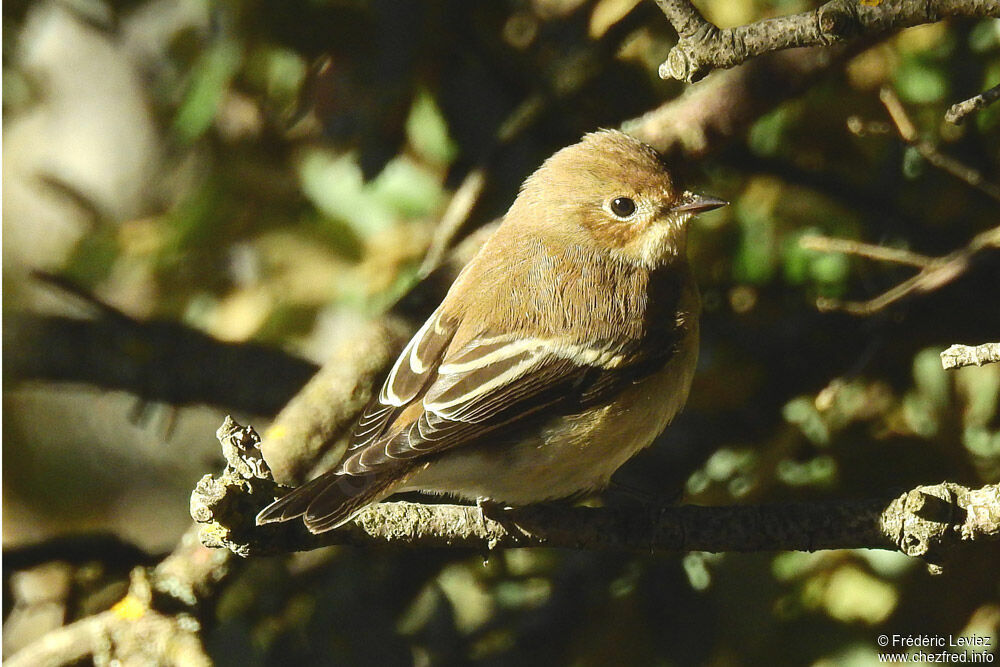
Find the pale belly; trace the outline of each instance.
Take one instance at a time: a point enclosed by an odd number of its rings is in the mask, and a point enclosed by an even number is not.
[[[663,370],[626,390],[609,405],[586,414],[558,418],[538,430],[538,435],[523,441],[495,447],[459,447],[430,462],[413,474],[399,491],[419,491],[448,494],[471,500],[482,499],[516,505],[521,505],[567,497],[603,488],[617,469],[636,453],[650,444],[665,428],[686,402],[697,359],[698,336],[696,325]]]

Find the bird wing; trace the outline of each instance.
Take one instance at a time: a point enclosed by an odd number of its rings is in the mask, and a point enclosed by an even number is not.
[[[512,424],[557,402],[566,401],[594,367],[576,363],[569,351],[549,341],[529,338],[518,341],[509,336],[476,339],[442,360],[425,392],[401,413],[395,422],[387,425],[385,434],[353,450],[343,461],[340,469],[347,474],[361,474],[455,447],[503,426]]]
[[[406,479],[416,460],[464,444],[502,429],[515,428],[543,409],[557,406],[559,414],[571,414],[606,399],[661,367],[673,352],[673,340],[664,340],[664,348],[649,354],[640,346],[615,347],[598,343],[586,345],[563,338],[544,338],[485,333],[460,346],[451,346],[458,324],[435,312],[402,351],[379,393],[362,415],[340,467],[303,485],[263,510],[256,522],[281,521],[304,515],[306,526],[315,533],[340,526],[364,506],[388,495]]]
[[[453,338],[457,327],[457,321],[443,317],[439,307],[415,334],[400,354],[377,395],[367,406],[354,429],[344,459],[349,458],[353,452],[367,448],[383,436],[409,406],[421,396],[434,379],[447,349]]]
[[[352,475],[361,475],[392,467],[464,444],[501,429],[515,428],[532,415],[559,404],[559,414],[571,414],[599,402],[661,367],[672,352],[671,341],[666,341],[665,349],[646,354],[599,343],[584,345],[570,340],[483,334],[457,349],[447,350],[430,378],[424,380],[424,391],[398,407],[395,420],[385,423],[379,436],[373,427],[359,425],[360,436],[342,462],[340,472]],[[390,405],[385,399],[403,399],[396,387],[409,387],[411,394],[418,383],[414,378],[403,379],[396,372],[388,378],[379,399],[380,407],[372,407],[371,415],[379,414]],[[405,375],[406,366],[397,364],[397,368]]]
[[[366,407],[354,428],[344,460],[375,445],[411,405],[419,405],[419,398],[432,381],[457,328],[455,321],[443,318],[439,307],[412,338],[401,352],[377,396]],[[284,521],[303,516],[307,527],[315,534],[334,528],[348,520],[356,511],[386,495],[402,477],[397,469],[397,475],[385,475],[381,472],[347,475],[339,467],[309,481],[264,508],[256,518],[256,524]]]

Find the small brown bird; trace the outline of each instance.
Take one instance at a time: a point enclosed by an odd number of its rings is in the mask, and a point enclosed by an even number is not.
[[[581,142],[558,151],[527,179],[499,228],[457,278],[443,301],[403,350],[377,396],[363,413],[340,465],[276,501],[258,515],[257,524],[302,517],[314,534],[338,527],[368,505],[401,490],[441,493],[472,500],[522,505],[580,495],[602,488],[624,462],[655,439],[685,404],[697,361],[700,300],[685,257],[687,223],[694,214],[726,205],[725,201],[682,191],[653,149],[619,131],[604,130],[586,135]]]

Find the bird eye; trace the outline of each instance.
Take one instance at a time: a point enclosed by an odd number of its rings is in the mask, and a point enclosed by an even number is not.
[[[613,214],[619,218],[626,219],[633,215],[636,210],[636,205],[633,199],[626,197],[615,197],[610,203],[610,209]]]

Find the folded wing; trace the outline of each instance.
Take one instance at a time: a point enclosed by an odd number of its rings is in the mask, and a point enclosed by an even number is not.
[[[603,400],[652,371],[668,359],[672,345],[653,355],[601,345],[584,345],[562,338],[522,338],[512,335],[482,335],[457,348],[452,345],[457,325],[435,312],[404,349],[380,391],[361,417],[341,465],[270,505],[258,517],[258,523],[285,520],[303,515],[307,526],[316,533],[344,523],[361,508],[388,495],[404,481],[415,464],[422,459],[516,425],[548,407],[565,415],[582,409],[588,404]]]

